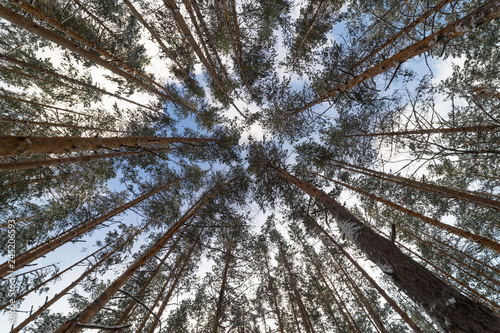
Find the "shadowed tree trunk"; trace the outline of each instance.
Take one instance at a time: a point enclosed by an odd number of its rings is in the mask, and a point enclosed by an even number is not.
[[[438,278],[432,273],[403,253],[389,240],[377,234],[366,226],[345,208],[321,190],[291,175],[284,170],[271,164],[266,165],[273,169],[283,178],[312,197],[326,208],[336,219],[340,229],[355,246],[364,253],[367,258],[379,266],[383,272],[392,280],[394,284],[404,292],[415,302],[424,308],[431,318],[446,332],[475,332],[479,333],[500,331],[500,318],[494,315],[491,310],[476,302],[466,297]]]

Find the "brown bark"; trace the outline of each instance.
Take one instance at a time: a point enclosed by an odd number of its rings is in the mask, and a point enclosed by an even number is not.
[[[128,147],[146,148],[175,143],[185,143],[190,144],[210,142],[217,142],[218,140],[205,138],[159,137],[146,136],[144,137],[137,136],[123,137],[110,137],[106,138],[92,137],[40,137],[32,136],[28,137],[0,135],[0,156],[12,156],[21,155],[25,156],[33,154],[59,154],[82,151],[97,151],[102,148],[113,149]]]
[[[363,137],[386,136],[400,136],[404,135],[425,134],[448,133],[464,133],[477,132],[481,133],[486,132],[496,132],[500,127],[500,125],[481,125],[477,126],[462,127],[450,128],[434,128],[415,130],[398,131],[358,134],[345,135],[344,137]]]
[[[373,50],[367,55],[357,62],[351,69],[354,69],[362,64],[393,43],[406,34],[407,34],[419,24],[423,22],[432,15],[433,15],[439,11],[448,4],[452,2],[452,0],[443,0],[430,9],[422,15],[413,21],[404,28],[394,35],[389,39],[378,47]]]
[[[309,26],[296,51],[295,52],[296,55],[300,55],[302,49],[309,35],[317,21],[322,7],[325,1],[326,0],[322,0],[319,4],[317,8]]]
[[[151,191],[98,217],[94,219],[75,226],[64,232],[58,236],[39,245],[16,257],[15,260],[16,269],[20,269],[26,265],[76,238],[77,238],[92,230],[106,221],[143,201],[176,183],[188,178],[178,179],[158,187]],[[8,274],[9,268],[9,262],[7,261],[0,265],[0,278],[4,277]]]
[[[144,294],[146,290],[149,286],[158,273],[162,265],[164,265],[164,261],[169,257],[171,253],[177,245],[180,240],[182,235],[179,235],[170,247],[166,254],[163,257],[156,267],[154,271],[136,294],[140,296]],[[120,317],[115,325],[119,325],[128,322],[128,318],[131,313],[135,310],[137,303],[133,298],[130,304],[129,304]]]
[[[341,167],[347,170],[352,171],[390,182],[397,184],[414,188],[418,190],[424,191],[443,196],[455,198],[467,202],[497,210],[500,210],[500,201],[465,192],[458,189],[431,184],[418,181],[407,178],[373,170],[359,166],[353,165],[346,162],[330,159]]]
[[[1,117],[0,122],[9,123],[20,124],[33,125],[51,127],[59,127],[76,129],[85,130],[96,131],[116,133],[132,133],[129,131],[106,129],[87,126],[82,126],[66,124],[47,122],[35,121],[16,119],[7,118]]]
[[[284,117],[284,121],[314,106],[340,94],[379,74],[385,72],[391,68],[395,67],[410,59],[434,48],[443,45],[450,40],[460,36],[500,16],[500,3],[495,0],[491,0],[463,18],[449,24],[444,28],[437,32],[406,48],[368,69],[362,73],[354,77],[346,83],[338,86],[336,88],[304,105],[304,106],[289,113]]]
[[[86,270],[83,274],[64,289],[57,294],[50,300],[46,302],[36,311],[30,315],[30,316],[17,326],[11,330],[11,333],[17,333],[37,317],[44,311],[74,288],[79,283],[86,277],[94,271],[104,262],[120,249],[135,238],[138,235],[148,226],[150,225],[153,220],[147,223],[114,249],[106,254],[99,260],[90,268]]]
[[[447,224],[443,223],[438,220],[428,217],[387,200],[350,185],[324,176],[313,172],[311,172],[321,177],[359,193],[374,200],[381,202],[406,214],[409,216],[415,217],[426,223],[434,226],[438,228],[454,234],[460,237],[471,240],[500,254],[500,244],[488,238],[478,235],[472,233]]]
[[[165,234],[161,236],[155,244],[148,250],[118,278],[93,302],[83,310],[75,317],[64,324],[55,331],[56,333],[67,332],[79,332],[78,323],[88,323],[96,314],[134,273],[134,272],[148,261],[161,250],[174,235],[193,217],[204,207],[206,203],[229,183],[235,179],[233,178],[222,185],[206,193],[179,219]]]
[[[395,245],[366,226],[343,206],[334,200],[323,191],[289,174],[284,170],[276,166],[269,164],[267,165],[272,168],[283,178],[314,198],[328,210],[335,217],[341,230],[356,247],[364,253],[367,258],[379,266],[384,273],[391,278],[394,284],[404,292],[415,302],[424,308],[431,318],[446,332],[493,332],[500,331],[500,319],[493,314],[491,310],[461,294],[455,289],[442,281],[429,271],[401,252]]]
[[[69,83],[78,86],[80,90],[89,89],[124,101],[152,111],[158,112],[158,110],[139,103],[119,95],[100,88],[83,81],[79,80],[54,72],[50,70],[9,56],[5,54],[0,54],[0,60],[6,61],[21,67],[23,69],[27,68],[48,76],[54,77],[58,81],[50,81],[40,77],[32,76],[16,71],[12,69],[3,68],[18,75],[24,75],[33,79],[52,83],[65,86]],[[55,108],[69,112],[76,113],[76,112],[66,109]],[[13,99],[10,96],[6,98]],[[51,106],[47,107],[56,108]],[[22,100],[24,102],[28,101]],[[81,114],[87,116],[89,115]]]
[[[0,16],[10,22],[45,39],[46,39],[72,51],[93,62],[109,70],[115,74],[122,77],[127,80],[136,84],[140,87],[156,95],[161,98],[164,98],[196,114],[201,116],[197,111],[192,108],[184,101],[176,96],[172,93],[167,94],[163,92],[165,89],[164,87],[160,90],[143,81],[132,74],[119,68],[109,61],[100,57],[94,53],[63,37],[55,32],[47,29],[35,23],[19,14],[4,6],[0,5]]]

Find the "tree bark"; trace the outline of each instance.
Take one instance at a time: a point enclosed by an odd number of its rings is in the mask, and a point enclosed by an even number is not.
[[[134,272],[148,261],[161,250],[172,237],[192,218],[206,205],[206,203],[228,184],[234,180],[234,178],[203,195],[172,227],[148,250],[118,278],[93,302],[89,305],[76,316],[68,321],[56,330],[55,333],[68,332],[79,332],[78,323],[88,323],[95,315],[123,285],[134,273]]]
[[[147,193],[96,218],[90,221],[87,221],[68,230],[56,237],[31,249],[15,258],[15,263],[16,269],[20,269],[26,265],[76,238],[77,238],[92,230],[106,221],[165,189],[176,183],[188,178],[178,179],[158,187]],[[0,278],[5,277],[9,271],[9,260],[0,265]]]
[[[115,149],[125,147],[135,147],[142,148],[153,147],[157,145],[166,145],[174,143],[186,143],[191,144],[209,142],[217,142],[218,140],[206,138],[158,137],[147,136],[113,137],[104,138],[94,137],[40,137],[32,136],[28,137],[0,135],[0,156],[14,156],[21,155],[25,156],[33,154],[59,154],[82,151],[97,151],[102,148]]]
[[[345,208],[321,190],[291,175],[284,170],[271,164],[267,165],[272,168],[283,178],[314,198],[336,217],[339,227],[352,243],[365,254],[367,258],[379,266],[384,273],[392,280],[394,284],[404,292],[415,302],[425,309],[425,310],[445,332],[491,333],[500,331],[500,319],[493,314],[491,310],[476,302],[467,298],[435,276],[429,271],[401,252],[395,245],[366,226]]]
[[[233,249],[233,244],[230,242],[226,253],[225,264],[223,271],[221,287],[219,292],[219,296],[217,302],[213,325],[212,328],[212,333],[217,333],[217,332],[224,299],[224,295],[226,287],[228,270],[229,270],[229,265],[232,255],[231,253]]]
[[[277,318],[279,328],[281,333],[285,333],[283,327],[280,310],[279,311],[278,301],[274,291],[274,285],[272,281],[272,276],[271,278],[270,271],[268,261],[267,252],[264,256],[265,263],[267,276],[269,287],[272,297],[274,307]]]
[[[500,3],[495,0],[491,0],[463,18],[449,24],[444,28],[437,32],[406,48],[389,58],[377,64],[351,79],[346,83],[338,86],[329,92],[315,99],[301,107],[285,115],[284,121],[312,107],[344,92],[375,76],[384,72],[410,59],[434,48],[443,45],[450,40],[460,36],[496,18],[500,17]]]
[[[419,219],[426,223],[434,226],[438,228],[454,234],[460,237],[471,240],[500,254],[500,243],[490,239],[458,228],[441,222],[441,221],[428,217],[399,205],[388,200],[377,196],[368,192],[339,181],[332,179],[316,173],[313,173],[323,178],[357,192],[365,196],[383,203],[390,207],[394,208],[408,215]]]
[[[461,190],[422,182],[399,176],[373,170],[359,166],[353,165],[346,162],[330,159],[332,161],[338,164],[345,169],[397,184],[414,188],[418,190],[424,191],[442,196],[455,198],[467,202],[497,210],[500,210],[500,201],[465,192]]]

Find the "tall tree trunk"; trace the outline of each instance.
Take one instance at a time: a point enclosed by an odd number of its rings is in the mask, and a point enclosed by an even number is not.
[[[90,221],[87,221],[68,230],[56,237],[31,249],[15,258],[15,265],[16,269],[20,269],[26,265],[76,238],[77,238],[92,230],[109,219],[123,212],[150,197],[171,186],[171,185],[181,181],[187,178],[178,179],[158,187],[147,193],[96,218]],[[2,278],[9,274],[9,260],[0,265],[0,278]]]
[[[220,140],[205,138],[162,137],[145,136],[115,137],[102,138],[96,137],[41,137],[31,136],[29,137],[0,135],[0,156],[12,156],[21,155],[25,156],[33,154],[61,154],[70,152],[87,151],[97,151],[102,148],[115,149],[125,147],[135,147],[142,148],[153,147],[157,145],[166,145],[174,143],[187,143],[189,144],[211,142],[217,142]]]
[[[463,18],[451,23],[439,31],[406,48],[389,58],[377,64],[351,79],[346,83],[339,86],[327,93],[315,99],[301,107],[285,115],[284,121],[314,106],[340,94],[345,91],[350,89],[371,78],[401,64],[410,59],[434,48],[443,45],[450,40],[460,36],[496,18],[500,17],[500,3],[496,0],[491,0]]]
[[[283,178],[314,198],[336,217],[339,227],[352,243],[365,254],[367,258],[379,266],[384,274],[390,277],[394,284],[403,291],[415,302],[424,308],[431,318],[446,332],[475,332],[480,333],[500,331],[500,318],[495,316],[491,310],[476,302],[467,298],[442,281],[429,271],[401,252],[392,242],[377,234],[360,221],[344,207],[318,188],[291,175],[284,170],[271,164],[267,165],[272,168]]]
[[[147,281],[143,284],[141,288],[137,293],[139,296],[144,294],[146,290],[149,286],[158,273],[162,265],[164,265],[164,261],[168,258],[182,237],[181,233],[175,240],[167,252],[162,258],[156,267],[154,271],[150,276]],[[134,311],[137,304],[136,300],[132,299],[131,303],[129,304],[120,317],[115,325],[120,325],[127,322],[130,314]]]
[[[471,240],[500,254],[500,243],[494,241],[488,238],[478,235],[472,233],[444,223],[438,220],[428,217],[399,205],[388,200],[377,196],[368,192],[339,181],[314,173],[317,175],[328,180],[352,190],[364,195],[372,199],[383,203],[390,207],[394,208],[408,215],[419,219],[426,223],[434,226],[438,228],[454,234],[460,237]]]
[[[168,94],[163,92],[165,88],[160,90],[143,81],[135,76],[121,69],[105,59],[65,38],[55,32],[42,27],[12,10],[4,6],[0,5],[0,17],[1,17],[14,24],[43,38],[53,42],[76,53],[89,60],[109,70],[115,74],[122,77],[127,80],[136,84],[140,87],[156,95],[161,98],[164,98],[200,116],[201,116],[198,112],[188,105],[188,103],[171,93]]]
[[[270,291],[272,296],[272,300],[277,318],[279,328],[281,333],[285,333],[284,330],[280,312],[277,298],[275,294],[274,286],[271,275],[270,274],[270,270],[268,261],[267,252],[264,256],[265,263],[266,269],[266,273],[268,281]]]
[[[134,101],[117,94],[108,91],[83,81],[79,80],[57,73],[45,68],[16,59],[5,54],[0,54],[0,60],[6,61],[21,67],[30,69],[45,75],[46,74],[58,80],[49,82],[61,85],[68,85],[65,83],[70,83],[81,88],[78,89],[82,90],[84,88],[89,89],[98,93],[107,95],[124,101],[152,111],[158,112],[158,110]],[[49,107],[73,113],[80,114],[75,112],[71,110],[58,108],[51,106],[47,106],[42,104],[38,104],[34,103],[24,100],[15,99],[8,96],[4,96],[7,98],[21,101],[37,105]],[[34,79],[45,80],[41,78],[33,77]],[[89,115],[81,114],[87,116]]]
[[[36,318],[53,304],[57,301],[63,297],[76,286],[86,277],[98,268],[115,253],[124,246],[131,241],[138,235],[148,226],[150,225],[153,220],[147,223],[124,241],[119,244],[116,248],[109,252],[88,269],[79,277],[64,289],[58,293],[50,300],[46,302],[36,311],[30,315],[30,316],[17,326],[11,330],[11,333],[16,333],[18,332]]]
[[[458,189],[431,184],[418,181],[407,178],[373,170],[359,166],[353,165],[346,162],[330,159],[332,161],[338,164],[338,166],[347,170],[352,171],[390,182],[397,184],[414,188],[418,190],[424,191],[442,196],[455,198],[463,201],[498,210],[500,210],[500,201],[465,192]]]
[[[291,269],[288,259],[286,258],[286,254],[283,248],[283,244],[282,244],[280,239],[277,239],[278,248],[279,250],[280,256],[284,264],[288,274],[289,279],[289,283],[291,287],[301,315],[304,327],[307,333],[314,333],[314,330],[311,324],[307,311],[303,302],[300,294],[297,288],[297,284],[295,279],[294,274]]]
[[[139,268],[147,262],[162,249],[173,236],[192,218],[206,205],[206,203],[228,184],[234,180],[234,178],[222,185],[204,194],[178,221],[148,250],[118,278],[93,302],[89,305],[76,316],[68,321],[56,330],[55,333],[68,332],[79,332],[78,323],[88,323],[96,314],[134,273]]]
[[[232,255],[232,252],[234,245],[230,240],[228,247],[228,249],[226,253],[225,264],[223,271],[222,277],[222,281],[216,306],[216,310],[213,323],[212,329],[212,333],[217,333],[218,325],[219,325],[220,317],[222,310],[224,300],[224,296],[227,282],[227,277],[230,263]]]
[[[489,132],[496,132],[500,127],[500,125],[479,125],[477,126],[462,127],[448,128],[434,128],[415,130],[398,131],[388,132],[367,133],[363,134],[356,134],[344,135],[344,137],[364,137],[387,136],[398,136],[420,134],[425,134],[448,133],[467,133],[476,132],[480,133]]]
[[[179,271],[175,274],[175,278],[166,295],[163,300],[157,313],[157,317],[161,318],[162,315],[180,279],[184,270],[186,267],[203,231],[203,227],[197,237],[192,243],[193,243],[188,252],[187,255],[182,255],[183,263]],[[148,333],[153,333],[155,329],[158,324],[158,321],[154,321],[149,329]]]
[[[16,119],[14,119],[1,117],[0,122],[18,124],[35,125],[39,126],[54,127],[60,127],[67,128],[84,130],[93,131],[107,132],[116,133],[131,133],[131,131],[108,129],[94,127],[88,126],[82,126],[66,124],[47,122]]]

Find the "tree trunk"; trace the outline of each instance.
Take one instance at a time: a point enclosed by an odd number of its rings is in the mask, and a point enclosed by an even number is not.
[[[68,321],[56,330],[55,333],[68,332],[79,332],[78,323],[88,323],[95,315],[134,273],[134,272],[148,261],[161,250],[174,235],[192,218],[204,207],[207,202],[227,185],[235,179],[233,178],[222,185],[204,194],[173,226],[148,250],[118,278],[93,302],[89,305],[76,316]]]
[[[274,306],[279,328],[281,333],[285,333],[283,327],[280,310],[279,311],[278,301],[274,291],[274,285],[272,281],[272,276],[271,278],[270,271],[268,261],[267,252],[264,256],[265,264],[266,268],[267,276],[270,292],[271,292]]]
[[[342,182],[314,173],[317,175],[328,180],[352,190],[364,195],[372,199],[383,203],[390,207],[394,208],[408,215],[419,219],[426,223],[434,226],[438,228],[454,234],[460,237],[471,240],[500,254],[500,243],[494,241],[488,238],[478,235],[472,233],[447,224],[443,223],[438,220],[428,217],[387,200]]]
[[[56,295],[50,300],[44,303],[38,310],[33,313],[26,319],[16,327],[12,329],[11,333],[16,333],[18,332],[32,321],[53,304],[57,301],[63,297],[77,285],[86,277],[98,268],[104,262],[108,259],[115,253],[143,231],[153,220],[146,224],[118,246],[114,249],[105,255],[90,268],[85,271],[80,277],[75,280],[68,286]]]
[[[196,114],[201,116],[197,111],[192,108],[184,101],[171,93],[169,94],[163,92],[165,88],[159,90],[131,74],[123,70],[116,66],[111,62],[100,57],[94,53],[85,49],[60,35],[37,24],[19,14],[4,6],[0,5],[0,17],[1,17],[14,24],[43,38],[53,42],[76,53],[89,60],[109,70],[115,74],[122,77],[127,80],[135,83],[140,87],[156,95],[161,98],[164,98]]]
[[[345,169],[397,184],[414,188],[418,190],[424,191],[442,196],[455,198],[467,202],[497,210],[500,210],[500,201],[468,193],[461,190],[422,182],[399,176],[389,174],[350,164],[346,162],[330,159],[332,161],[338,164]]]
[[[38,72],[44,74],[48,75],[58,80],[57,82],[51,81],[49,82],[61,85],[67,85],[63,82],[67,82],[80,87],[89,89],[98,93],[108,95],[113,97],[138,106],[158,113],[158,110],[136,102],[126,98],[118,94],[113,93],[100,88],[83,81],[72,78],[35,65],[16,59],[5,54],[0,54],[0,59],[19,66],[23,68],[28,68]],[[68,112],[77,113],[70,110],[58,108],[41,104],[35,104],[39,105],[59,109]],[[44,80],[41,78],[33,77],[39,80]],[[7,96],[6,97],[10,99],[15,99]],[[21,101],[31,103],[28,101],[20,100]],[[89,115],[82,114],[81,115],[87,116]]]
[[[111,137],[106,138],[92,137],[41,137],[31,136],[29,137],[0,135],[0,156],[16,156],[21,155],[25,156],[33,154],[59,154],[82,151],[97,151],[102,148],[115,149],[124,147],[153,147],[157,145],[167,145],[173,143],[192,143],[217,142],[218,140],[206,138],[158,137],[149,136]]]
[[[227,276],[229,268],[229,265],[232,255],[231,253],[234,245],[230,242],[226,253],[225,264],[223,271],[221,287],[219,292],[219,296],[217,302],[213,325],[212,328],[212,333],[217,333],[217,332],[224,299],[224,295],[227,281]]]
[[[420,134],[425,134],[448,133],[464,133],[477,132],[481,133],[488,132],[496,132],[500,127],[500,125],[480,125],[478,126],[463,127],[449,128],[435,128],[416,130],[399,131],[389,132],[368,133],[362,134],[353,134],[343,136],[345,137],[364,137],[387,136],[398,136]]]
[[[16,269],[20,269],[26,265],[78,237],[79,237],[92,230],[101,224],[113,217],[136,205],[146,199],[154,195],[176,183],[188,178],[185,177],[160,186],[149,192],[96,218],[90,221],[87,221],[68,230],[56,237],[31,249],[15,258],[15,265]],[[9,274],[9,260],[0,265],[0,278],[2,278]]]
[[[292,271],[289,263],[286,257],[286,254],[284,250],[280,239],[278,239],[277,242],[281,259],[282,259],[289,276],[289,283],[291,287],[301,315],[304,327],[307,333],[314,333],[314,330],[312,326],[307,312],[299,292],[297,289],[297,285]]]
[[[114,133],[132,133],[129,131],[106,129],[87,126],[80,126],[76,125],[64,124],[48,122],[34,121],[17,119],[5,118],[0,118],[0,122],[9,123],[20,124],[33,125],[51,127],[59,127],[84,130],[91,131],[109,132]]]
[[[395,285],[403,291],[415,302],[424,308],[431,318],[446,332],[475,332],[480,333],[500,331],[500,319],[493,314],[491,310],[474,301],[469,299],[442,281],[429,271],[401,252],[395,245],[366,226],[353,215],[348,210],[319,189],[289,174],[284,170],[276,166],[267,164],[285,179],[314,198],[336,217],[339,227],[352,243],[365,254],[367,258],[379,266],[384,273],[392,280]]]
[[[497,0],[492,0],[483,5],[471,13],[460,19],[447,25],[446,27],[416,43],[406,48],[389,58],[379,63],[353,78],[346,83],[341,85],[288,114],[284,116],[284,121],[314,106],[342,93],[343,92],[350,89],[371,78],[401,64],[410,59],[434,48],[443,45],[450,40],[460,36],[471,30],[496,18],[500,17],[500,4]]]

